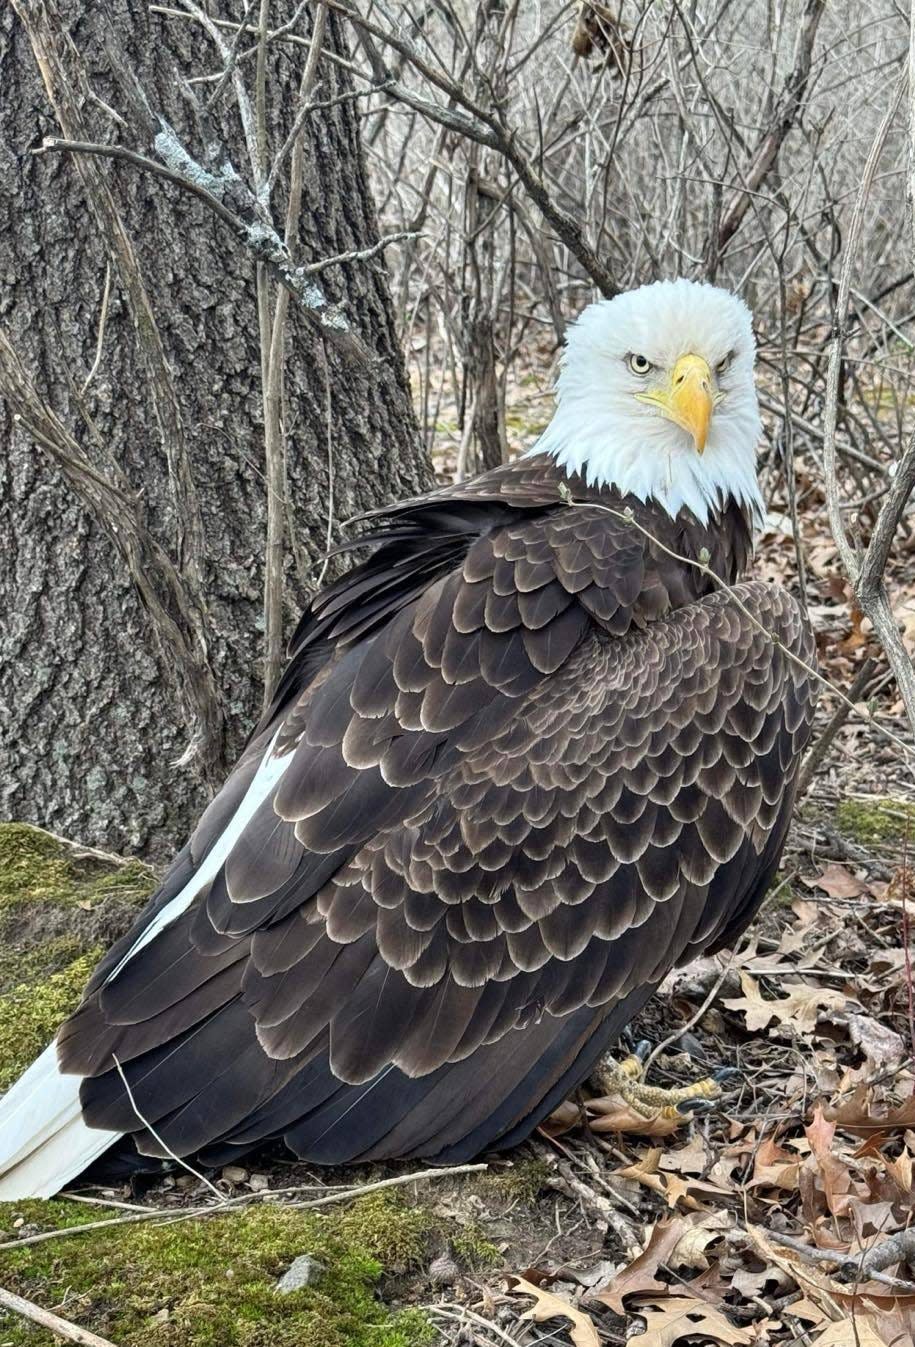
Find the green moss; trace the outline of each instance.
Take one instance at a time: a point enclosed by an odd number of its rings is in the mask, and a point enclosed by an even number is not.
[[[261,1204],[203,1219],[122,1226],[0,1253],[3,1284],[46,1306],[63,1305],[62,1314],[126,1347],[420,1347],[435,1338],[427,1319],[417,1310],[390,1311],[377,1299],[378,1282],[390,1259],[422,1257],[420,1224],[428,1231],[432,1217],[387,1194],[375,1194],[340,1211],[312,1212]],[[0,1204],[0,1227],[10,1231],[19,1219],[46,1229],[85,1223],[88,1209],[69,1202]],[[277,1280],[297,1256],[308,1253],[318,1259],[326,1270],[315,1285],[285,1296],[274,1291]],[[0,1317],[0,1341],[13,1347],[50,1347],[52,1338],[10,1317]]]
[[[502,1251],[491,1241],[487,1238],[479,1225],[474,1223],[462,1229],[458,1234],[453,1235],[450,1242],[456,1256],[460,1262],[475,1272],[499,1266],[503,1261]]]
[[[786,876],[780,870],[772,880],[768,889],[769,901],[773,909],[790,909],[797,896],[795,889],[791,883],[786,882]]]
[[[152,871],[137,861],[124,866],[80,853],[41,830],[24,824],[0,824],[0,1090],[5,1089],[53,1036],[61,1020],[75,1007],[86,981],[102,951],[129,925],[153,885]]]
[[[63,1018],[75,1009],[86,982],[102,951],[95,949],[76,957],[67,966],[36,983],[22,983],[0,998],[0,1090],[7,1088],[53,1038]]]
[[[52,938],[31,948],[23,950],[0,943],[0,996],[4,996],[22,985],[43,983],[49,976],[62,971],[84,952],[84,943],[79,936],[63,934]]]
[[[510,1167],[484,1175],[479,1184],[481,1189],[509,1201],[530,1205],[534,1202],[541,1190],[546,1185],[550,1175],[549,1165],[536,1158],[516,1160]]]
[[[71,851],[47,833],[25,824],[0,823],[0,910],[35,901],[76,904],[85,910],[114,896],[142,898],[150,892],[153,880],[151,869],[137,861],[116,868],[103,861]]]
[[[429,1237],[436,1230],[438,1223],[424,1206],[412,1206],[394,1199],[382,1191],[368,1196],[344,1211],[339,1220],[341,1233],[348,1242],[375,1257],[389,1270],[404,1270],[420,1265],[427,1254]]]
[[[855,840],[866,843],[878,843],[904,840],[907,835],[915,846],[915,803],[889,797],[872,797],[868,799],[845,799],[840,801],[836,809],[836,822],[839,830]]]
[[[0,826],[0,907],[25,899],[66,896],[69,876],[69,864],[60,846],[50,837],[36,829],[23,824],[12,823]]]

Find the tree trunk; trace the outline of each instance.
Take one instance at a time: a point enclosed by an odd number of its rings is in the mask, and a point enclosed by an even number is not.
[[[139,496],[145,526],[202,598],[206,656],[218,696],[223,740],[207,764],[176,765],[193,733],[175,671],[124,561],[117,534],[77,497],[43,447],[0,402],[0,612],[0,812],[109,849],[162,857],[180,842],[256,718],[262,694],[266,509],[263,400],[254,262],[201,202],[126,163],[97,159],[137,257],[164,354],[163,376],[174,392],[171,434],[152,393],[137,320],[87,198],[87,186],[72,156],[30,153],[61,131],[24,24],[7,5],[0,16],[0,322],[26,374],[69,433],[109,459]],[[290,304],[282,418],[285,452],[286,634],[316,579],[330,524],[426,487],[429,470],[417,435],[381,255],[323,271],[320,278],[331,302],[338,302],[371,354],[361,365],[330,348]],[[150,12],[142,0],[66,0],[59,18],[86,65],[92,95],[80,110],[90,139],[131,141],[112,124],[120,101],[104,48],[109,28],[116,32],[154,108],[181,130],[190,123],[181,79],[220,70],[221,59],[197,21]],[[345,99],[309,114],[304,127],[303,210],[292,253],[303,264],[372,245],[377,231],[358,135],[358,101]],[[270,44],[267,125],[274,154],[290,131],[307,48],[300,42]],[[188,539],[175,503],[174,438],[184,438],[202,529],[202,545]],[[245,166],[245,151],[229,83],[215,108],[216,125],[237,168]],[[349,92],[349,75],[322,56],[311,98],[323,102]],[[342,30],[329,14],[323,50],[342,51]],[[240,43],[240,69],[253,79],[254,60]],[[286,183],[280,182],[273,213],[281,222]],[[216,85],[193,85],[205,101]],[[271,28],[288,17],[275,6]]]

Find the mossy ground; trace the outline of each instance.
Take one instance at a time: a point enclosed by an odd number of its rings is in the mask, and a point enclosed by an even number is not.
[[[902,842],[908,839],[915,845],[915,804],[901,799],[875,796],[867,799],[855,798],[843,798],[836,807],[836,823],[840,831],[856,841],[866,844]]]
[[[87,908],[112,898],[144,898],[152,888],[152,872],[140,861],[118,866],[71,849],[40,829],[24,824],[3,822],[0,826],[0,909],[8,911],[22,904],[31,904],[37,901]]]
[[[53,1038],[61,1022],[76,1006],[90,974],[102,951],[98,948],[75,958],[59,971],[43,976],[39,982],[22,982],[0,998],[0,1090],[6,1089]]]
[[[531,1207],[547,1173],[544,1164],[521,1157],[489,1174],[433,1183],[414,1192],[377,1192],[350,1204],[313,1212],[275,1204],[254,1204],[204,1218],[181,1218],[179,1210],[163,1206],[162,1221],[119,1226],[0,1252],[0,1284],[125,1347],[417,1347],[437,1338],[420,1308],[423,1300],[440,1294],[428,1283],[427,1270],[439,1253],[450,1252],[461,1271],[477,1275],[500,1266],[515,1232],[504,1228],[505,1215],[539,1246],[552,1234],[552,1207],[544,1211],[545,1232],[529,1232]],[[76,1001],[98,955],[129,924],[151,887],[152,875],[142,866],[118,867],[77,855],[47,834],[24,825],[0,825],[0,1091],[39,1053]],[[84,1224],[113,1214],[74,1201],[0,1203],[0,1242],[28,1233]],[[277,1280],[300,1254],[313,1255],[326,1269],[318,1284],[283,1297],[274,1290]],[[50,1334],[10,1314],[0,1314],[0,1347],[50,1347]],[[500,1221],[499,1246],[490,1237]]]
[[[503,1253],[485,1234],[493,1208],[530,1210],[547,1169],[535,1160],[503,1172],[447,1182],[451,1206],[466,1204],[486,1212],[481,1220],[456,1222],[441,1210],[438,1185],[432,1185],[416,1200],[394,1191],[374,1192],[349,1204],[317,1212],[264,1202],[205,1216],[182,1216],[181,1208],[163,1208],[154,1222],[109,1227],[0,1252],[0,1284],[125,1347],[423,1347],[437,1340],[421,1302],[436,1294],[426,1278],[436,1256],[448,1250],[464,1272],[479,1276],[503,1263]],[[17,1228],[31,1234],[99,1221],[118,1215],[65,1200],[0,1203],[0,1242],[14,1238]],[[0,1310],[1,1347],[48,1347],[55,1340],[46,1332]],[[284,1296],[276,1292],[277,1279],[304,1253],[316,1259],[325,1270],[314,1285]]]
[[[123,866],[82,855],[40,830],[23,824],[0,824],[0,1089],[6,1088],[52,1038],[61,1020],[74,1008],[93,966],[106,946],[129,925],[153,885],[150,869],[136,862]]]
[[[331,1213],[302,1211],[286,1206],[254,1205],[214,1216],[110,1228],[0,1253],[2,1284],[113,1340],[121,1347],[420,1347],[434,1339],[426,1317],[416,1309],[389,1310],[377,1297],[378,1282],[386,1268],[408,1269],[424,1259],[435,1222],[426,1209],[411,1206],[399,1197],[379,1192]],[[0,1204],[0,1225],[8,1230],[20,1219],[44,1229],[78,1225],[104,1214],[73,1202]],[[283,1296],[274,1290],[278,1278],[302,1253],[314,1256],[325,1269],[316,1285]],[[0,1342],[11,1347],[42,1347],[55,1341],[49,1334],[11,1316],[0,1316]]]

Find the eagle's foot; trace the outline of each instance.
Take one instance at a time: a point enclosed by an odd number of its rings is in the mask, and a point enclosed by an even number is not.
[[[672,1119],[711,1108],[722,1096],[722,1081],[735,1073],[728,1067],[681,1087],[666,1088],[647,1085],[644,1081],[644,1064],[650,1049],[650,1044],[645,1041],[638,1043],[633,1053],[617,1064],[607,1060],[599,1066],[594,1074],[602,1092],[606,1094],[616,1093],[636,1112],[646,1118],[658,1117]]]

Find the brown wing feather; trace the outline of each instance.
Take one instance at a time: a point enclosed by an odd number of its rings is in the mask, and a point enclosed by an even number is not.
[[[305,1146],[302,1116],[322,1108],[305,1087],[323,1059],[326,1099],[386,1075],[438,1081],[438,1073],[538,1024],[537,1042],[580,1044],[579,1015],[596,1031],[616,1005],[641,997],[673,964],[719,942],[750,918],[781,847],[798,759],[811,718],[811,681],[764,633],[809,661],[809,628],[787,593],[761,584],[741,586],[740,599],[759,619],[751,624],[726,594],[708,594],[709,582],[604,509],[556,505],[556,478],[533,459],[527,465],[396,511],[388,555],[351,572],[352,608],[345,601],[347,580],[327,591],[301,629],[273,723],[261,732],[261,744],[280,726],[279,743],[293,758],[278,788],[254,816],[206,894],[161,936],[131,958],[110,987],[95,991],[61,1034],[65,1066],[101,1078],[82,1087],[87,1118],[131,1132],[136,1120],[106,1067],[114,1050],[133,1072],[137,1104],[178,1153],[257,1131],[253,1118],[277,1120]],[[580,1057],[580,1045],[567,1060],[490,1083],[488,1106],[497,1131],[536,1109]],[[246,1073],[219,1062],[220,1098],[239,1091],[225,1118],[188,1103],[208,1089],[200,1044],[219,1041],[222,1014]],[[746,560],[746,529],[723,520],[677,541],[696,556],[704,546],[727,578]],[[433,1152],[440,1141],[432,1112],[409,1126]],[[243,1024],[261,1047],[235,1041]],[[300,1080],[299,1115],[286,1097]],[[181,983],[167,993],[170,958]],[[444,518],[452,518],[448,538],[433,537]],[[413,546],[422,583],[406,561]],[[645,511],[656,532],[664,519]]]

